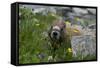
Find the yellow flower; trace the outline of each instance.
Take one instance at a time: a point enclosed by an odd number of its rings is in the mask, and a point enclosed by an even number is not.
[[[76,29],[72,30],[77,33],[78,32],[80,31]]]
[[[67,24],[65,25],[70,25],[70,22],[68,21],[64,22]]]
[[[36,26],[40,26],[41,25],[37,23]]]
[[[79,21],[80,20],[77,16],[76,19],[76,21]]]
[[[50,14],[55,17],[56,17],[56,14],[52,13]]]
[[[72,49],[70,48],[66,49],[69,51],[67,52],[72,52]]]

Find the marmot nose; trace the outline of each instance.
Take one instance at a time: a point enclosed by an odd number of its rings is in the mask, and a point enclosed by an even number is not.
[[[53,32],[53,35],[56,36],[57,34],[57,32]]]

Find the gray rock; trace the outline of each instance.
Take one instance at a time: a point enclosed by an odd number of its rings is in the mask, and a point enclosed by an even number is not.
[[[87,14],[89,12],[85,9],[81,8],[73,8],[73,10],[75,13],[82,14]]]
[[[92,13],[92,14],[96,15],[96,9],[91,8],[87,8],[88,12]]]
[[[91,24],[87,27],[90,29],[96,29],[96,24]]]
[[[96,16],[91,14],[86,14],[81,18],[92,20],[96,19]]]
[[[73,57],[78,57],[80,55],[81,58],[83,58],[89,55],[94,55],[95,57],[96,51],[96,42],[95,37],[93,37],[90,35],[85,35],[83,36],[73,36],[71,41],[73,53]]]
[[[69,12],[68,15],[69,16],[80,17],[82,17],[82,14],[81,14],[77,12],[78,13],[73,12]]]

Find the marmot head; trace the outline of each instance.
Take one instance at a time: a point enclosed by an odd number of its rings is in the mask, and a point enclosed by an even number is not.
[[[50,38],[54,41],[56,40],[60,40],[63,39],[64,35],[66,31],[66,23],[65,25],[64,21],[60,20],[55,20],[57,21],[54,21],[50,29],[49,34]]]

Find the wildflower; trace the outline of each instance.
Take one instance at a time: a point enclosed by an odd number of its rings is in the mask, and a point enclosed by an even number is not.
[[[77,21],[81,20],[77,17],[75,18],[76,20]]]
[[[70,25],[70,22],[68,21],[64,22],[67,24],[65,25]]]
[[[71,28],[71,23],[68,21],[65,22],[67,28]]]
[[[54,17],[55,17],[57,16],[53,13],[50,14]]]
[[[34,22],[39,22],[39,20],[35,18],[34,19],[33,18]]]
[[[37,23],[36,26],[40,26],[41,25]]]
[[[79,32],[79,30],[75,29],[74,28],[73,32]]]
[[[72,49],[70,48],[67,49],[68,52],[72,52]]]

